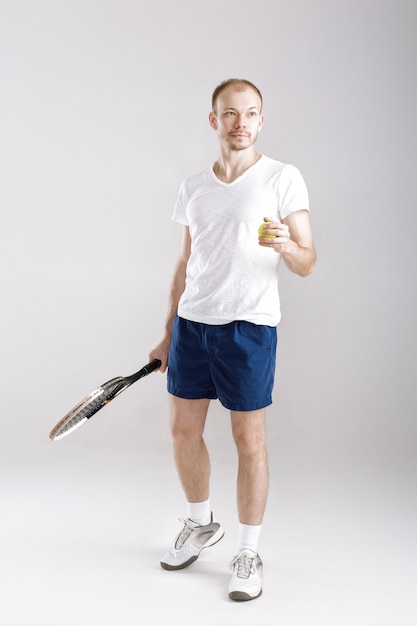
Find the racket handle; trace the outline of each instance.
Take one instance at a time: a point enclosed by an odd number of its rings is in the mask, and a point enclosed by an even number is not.
[[[128,386],[140,379],[148,375],[152,372],[157,369],[161,366],[161,362],[159,359],[155,359],[150,362],[144,366],[137,372],[131,376],[124,379],[125,382]]]
[[[142,368],[145,373],[145,375],[149,374],[160,367],[161,365],[161,360],[157,359],[154,359],[149,363]]]

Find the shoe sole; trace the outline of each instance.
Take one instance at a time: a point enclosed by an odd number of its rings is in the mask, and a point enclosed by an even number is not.
[[[224,530],[219,538],[217,538],[211,543],[200,548],[197,554],[193,556],[185,562],[181,564],[177,565],[171,565],[167,563],[161,561],[160,564],[163,569],[170,571],[183,569],[187,567],[197,560],[202,550],[213,546],[219,542],[224,536]],[[216,537],[216,535],[212,536]]]
[[[261,591],[256,596],[252,596],[245,592],[241,591],[234,591],[229,593],[229,598],[235,601],[248,601],[253,600],[261,596],[262,592],[262,588]]]

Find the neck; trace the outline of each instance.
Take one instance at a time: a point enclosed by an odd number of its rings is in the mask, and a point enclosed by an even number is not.
[[[224,182],[232,182],[258,161],[261,156],[253,149],[250,150],[232,151],[226,153],[222,151],[218,160],[214,163],[213,170],[217,177]]]

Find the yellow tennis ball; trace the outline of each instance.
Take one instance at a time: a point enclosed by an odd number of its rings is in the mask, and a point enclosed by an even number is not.
[[[259,226],[258,231],[258,235],[259,237],[272,238],[276,238],[276,236],[274,235],[268,234],[264,234],[263,231],[264,226],[271,222],[264,222]]]

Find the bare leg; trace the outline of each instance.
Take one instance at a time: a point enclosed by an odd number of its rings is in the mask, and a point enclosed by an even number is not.
[[[237,495],[239,520],[242,524],[253,525],[261,525],[267,499],[269,480],[269,472],[265,436],[265,409],[255,411],[241,412],[231,412],[232,431],[238,454],[238,466]]]
[[[179,478],[188,502],[202,502],[209,499],[210,460],[203,435],[207,413],[210,401],[206,399],[196,400],[188,400],[170,395],[171,421],[171,432],[173,443],[174,457]]]

